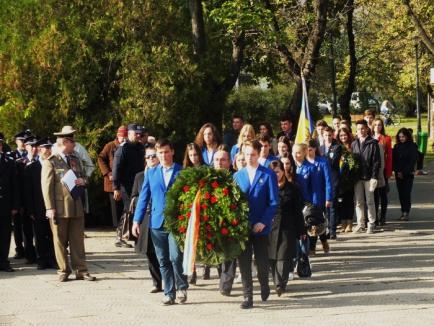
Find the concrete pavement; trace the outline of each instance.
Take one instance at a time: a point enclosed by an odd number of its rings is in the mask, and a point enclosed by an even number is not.
[[[34,266],[25,266],[21,260],[12,262],[16,273],[0,273],[0,325],[208,325],[360,325],[434,325],[434,168],[430,165],[430,175],[416,177],[413,198],[414,206],[409,223],[395,221],[400,215],[395,184],[391,184],[390,206],[387,225],[375,235],[357,234],[343,235],[336,241],[331,242],[331,254],[323,255],[319,246],[316,255],[312,260],[313,276],[309,279],[300,279],[296,276],[289,284],[287,293],[278,298],[273,291],[268,302],[260,302],[258,283],[255,283],[255,308],[247,311],[239,310],[239,304],[242,300],[241,285],[235,284],[232,297],[227,298],[219,294],[216,268],[212,268],[212,279],[208,281],[198,280],[198,285],[190,287],[187,305],[161,306],[162,294],[148,294],[152,285],[144,257],[134,254],[131,249],[115,248],[114,243],[115,232],[111,230],[87,230],[86,248],[90,272],[98,278],[97,282],[73,281],[60,284],[54,271],[37,271]]]

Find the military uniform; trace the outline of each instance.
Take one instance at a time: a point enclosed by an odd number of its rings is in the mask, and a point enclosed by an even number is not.
[[[73,154],[63,157],[62,154],[56,154],[43,161],[41,179],[42,191],[46,210],[55,209],[55,219],[50,219],[50,223],[53,235],[55,253],[60,275],[67,277],[72,272],[68,262],[68,245],[70,251],[72,271],[76,273],[76,277],[80,279],[87,275],[87,267],[85,259],[84,236],[84,211],[82,198],[73,199],[68,189],[61,181],[61,179],[69,169],[73,170],[78,178],[85,178],[84,172],[80,160]]]
[[[25,184],[24,189],[24,201],[27,215],[30,216],[34,229],[36,241],[36,251],[37,255],[38,269],[44,269],[56,266],[55,261],[52,233],[50,227],[49,221],[46,217],[46,211],[42,192],[41,181],[42,160],[38,157],[34,157],[29,163],[27,163],[24,169]],[[39,142],[35,142],[32,146],[37,146]]]
[[[25,203],[24,186],[26,182],[24,175],[24,168],[29,161],[27,156],[28,156],[27,150],[21,150],[17,149],[12,152],[15,162],[17,175],[19,196],[19,209],[18,214],[15,215],[13,219],[13,227],[16,254],[14,258],[26,258],[27,263],[34,263],[36,260],[36,251],[33,242],[34,236],[32,222],[25,211]],[[15,134],[15,139],[24,141],[27,138],[31,136],[31,132],[28,130]]]
[[[8,258],[11,240],[12,210],[18,209],[18,189],[16,181],[16,174],[15,165],[12,157],[7,156],[0,148],[0,270],[8,271],[12,271]]]

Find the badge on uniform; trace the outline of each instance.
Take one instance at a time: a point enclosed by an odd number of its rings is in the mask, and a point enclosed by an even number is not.
[[[330,158],[333,158],[334,154],[332,151],[330,154]]]
[[[308,179],[308,175],[306,173],[304,176],[304,179]]]
[[[264,182],[262,178],[261,178],[258,180],[259,184],[263,184]]]

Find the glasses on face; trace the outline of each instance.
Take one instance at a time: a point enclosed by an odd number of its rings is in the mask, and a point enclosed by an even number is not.
[[[155,154],[150,154],[152,155],[148,155],[144,156],[147,158],[145,159],[154,159],[158,156]]]

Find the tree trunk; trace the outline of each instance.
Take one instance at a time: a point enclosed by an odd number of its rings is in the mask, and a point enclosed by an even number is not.
[[[344,92],[339,99],[341,111],[341,114],[345,120],[351,121],[350,108],[350,104],[351,96],[355,89],[357,69],[357,61],[355,45],[355,39],[353,31],[353,22],[354,4],[354,0],[349,0],[348,2],[347,21],[346,25],[348,41],[349,52],[350,60],[350,72],[347,84]]]
[[[203,9],[201,0],[189,0],[189,8],[191,19],[192,34],[193,36],[194,53],[198,56],[202,56],[206,51],[206,38],[204,21],[203,16]]]

